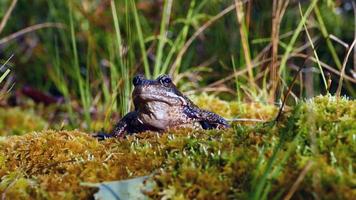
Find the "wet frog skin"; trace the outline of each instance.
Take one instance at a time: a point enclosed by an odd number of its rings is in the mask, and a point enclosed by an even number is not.
[[[130,134],[148,131],[155,131],[162,132],[168,129],[182,127],[187,127],[207,129],[222,128],[228,128],[229,125],[225,119],[215,113],[200,109],[177,89],[172,80],[168,75],[162,75],[154,80],[148,80],[142,75],[136,75],[133,80],[134,89],[132,95],[135,110],[127,114],[118,122],[110,135],[106,135],[105,137],[122,137],[126,134]]]

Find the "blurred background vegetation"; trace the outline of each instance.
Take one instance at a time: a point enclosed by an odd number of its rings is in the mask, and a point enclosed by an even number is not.
[[[0,4],[0,57],[1,61],[0,76],[0,106],[20,105],[23,98],[28,97],[45,105],[55,104],[57,108],[52,112],[57,114],[58,107],[65,112],[65,123],[71,127],[80,127],[90,129],[108,128],[111,118],[118,118],[131,109],[130,96],[132,88],[131,79],[135,74],[142,73],[153,79],[160,74],[167,73],[173,76],[178,87],[189,96],[204,92],[218,96],[223,99],[279,105],[294,77],[298,76],[292,91],[289,103],[320,94],[341,94],[352,98],[356,97],[356,51],[352,52],[356,31],[356,4],[351,0],[279,0],[263,1],[251,0],[247,1],[233,0],[146,0],[142,1],[128,0],[83,0],[79,1],[31,0],[2,0]],[[95,124],[104,120],[104,124]]]
[[[157,198],[167,195],[196,198],[198,194],[213,198],[212,194],[244,199],[290,198],[301,199],[352,199],[355,195],[355,125],[356,110],[355,102],[356,92],[356,4],[353,0],[100,0],[0,0],[0,176],[0,190],[3,197],[53,199],[86,198],[93,193],[79,183],[124,179],[159,171]],[[228,130],[210,131],[177,131],[164,134],[141,134],[121,141],[107,140],[100,142],[84,133],[68,130],[76,127],[91,133],[102,129],[109,131],[115,121],[132,109],[131,99],[132,77],[140,72],[152,79],[163,73],[170,74],[181,91],[188,95],[199,107],[213,111],[226,118],[260,119],[280,123],[239,124]],[[284,116],[277,114],[284,99],[288,99]],[[19,137],[1,137],[11,135],[21,135],[32,131],[37,132]],[[39,131],[53,128],[60,131]]]

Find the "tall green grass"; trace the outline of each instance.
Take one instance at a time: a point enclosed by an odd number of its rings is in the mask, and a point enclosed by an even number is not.
[[[10,69],[5,69],[3,73],[1,74],[0,75],[0,83],[5,80],[6,76],[7,77],[11,71]],[[12,54],[0,67],[0,72],[2,72],[6,65],[11,59],[13,56]]]
[[[341,60],[345,54],[345,49],[330,38],[330,33],[349,43],[353,29],[341,23],[350,13],[339,15],[334,12],[335,5],[315,0],[301,3],[302,15],[298,10],[298,5],[291,2],[282,7],[278,0],[273,1],[278,8],[273,10],[269,2],[217,1],[176,1],[168,0],[161,3],[154,1],[116,0],[106,1],[58,1],[48,0],[30,5],[25,2],[18,2],[13,13],[9,19],[15,22],[21,19],[39,20],[35,12],[21,13],[15,9],[36,10],[47,22],[59,22],[65,24],[66,29],[51,29],[38,31],[41,47],[48,53],[39,55],[33,62],[36,76],[36,80],[28,79],[38,86],[44,85],[44,90],[54,86],[65,98],[71,121],[74,126],[79,123],[82,115],[85,120],[85,127],[90,130],[93,117],[98,118],[96,113],[106,113],[98,119],[105,120],[105,127],[109,127],[113,115],[123,115],[132,109],[130,96],[132,88],[131,79],[136,73],[143,73],[149,78],[154,78],[163,73],[168,73],[174,77],[178,87],[195,92],[214,91],[224,98],[265,102],[278,104],[279,100],[291,81],[297,69],[306,57],[310,56],[315,62],[310,64],[313,72],[303,72],[303,77],[311,73],[319,73],[314,76],[315,92],[325,93],[327,79],[323,73],[326,69],[325,64],[333,69],[332,76],[331,93],[335,92],[341,69]],[[344,93],[355,95],[354,83],[348,69],[352,64],[346,63]],[[293,91],[303,98],[306,86],[301,78],[299,84]],[[8,35],[19,29],[16,23],[8,23],[3,34]],[[273,13],[279,11],[280,25],[272,20]],[[272,34],[272,27],[278,28],[278,37]],[[10,41],[7,51],[18,43]],[[42,74],[47,79],[36,82]],[[273,44],[278,53],[271,54]],[[309,48],[314,55],[307,55]],[[277,69],[277,75],[270,72]],[[320,44],[316,50],[315,43]],[[229,91],[229,93],[217,91]]]

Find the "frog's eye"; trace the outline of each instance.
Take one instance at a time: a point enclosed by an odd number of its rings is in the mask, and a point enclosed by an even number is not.
[[[163,76],[160,80],[161,83],[164,84],[168,84],[172,82],[172,79],[171,78],[167,76]]]

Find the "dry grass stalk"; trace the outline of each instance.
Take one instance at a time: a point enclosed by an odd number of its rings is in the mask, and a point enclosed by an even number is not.
[[[1,39],[0,41],[0,45],[4,44],[18,37],[28,33],[31,32],[44,28],[64,28],[65,26],[61,23],[54,23],[46,22],[48,23],[43,23],[34,25],[23,29],[12,34]]]
[[[2,32],[4,28],[7,23],[10,16],[17,2],[17,0],[13,0],[9,8],[6,12],[2,20],[1,19],[0,28],[0,33]]]
[[[311,168],[313,164],[312,160],[311,162],[310,160],[305,166],[301,173],[300,174],[297,179],[294,183],[291,188],[287,194],[284,198],[284,200],[288,200],[292,198],[293,195],[296,191],[303,180],[307,173]]]
[[[330,33],[329,38],[343,46],[344,48],[348,49],[349,47],[349,45],[345,42],[338,38],[337,36],[331,34]]]
[[[270,79],[272,82],[272,86],[270,90],[269,101],[269,103],[274,103],[275,101],[276,96],[275,96],[278,85],[279,80],[278,73],[278,68],[277,64],[278,60],[278,47],[280,39],[279,37],[280,27],[281,22],[286,9],[289,3],[289,0],[286,1],[282,0],[273,0],[272,19],[272,30],[271,37],[272,49],[272,53],[271,58],[272,56],[270,75]]]
[[[294,86],[299,75],[303,68],[299,68],[299,69],[295,75],[291,83],[289,88],[288,89],[286,94],[283,99],[282,104],[279,109],[277,116],[275,119],[276,122],[278,122],[282,114],[284,107],[289,96],[292,92],[292,90]]]
[[[237,20],[239,24],[239,28],[242,46],[244,52],[244,56],[247,69],[248,72],[249,82],[252,88],[252,91],[255,91],[256,87],[254,80],[253,67],[250,55],[250,51],[248,41],[248,37],[245,28],[244,16],[243,3],[241,0],[235,0],[235,4]]]
[[[253,0],[249,0],[247,3],[246,14],[246,25],[247,29],[249,29],[251,22],[251,13],[253,5]]]
[[[348,59],[353,49],[356,44],[356,37],[348,50],[345,58],[343,62],[342,68],[340,74],[341,74],[340,77],[337,90],[335,95],[339,97],[341,93],[342,84],[345,74],[345,70]]]
[[[336,69],[329,65],[321,61],[320,62],[321,66],[330,72],[336,75],[341,76],[340,72],[336,70]],[[317,62],[316,59],[305,54],[297,53],[293,53],[292,52],[291,57],[294,57],[305,58],[314,62]],[[345,74],[344,73],[344,78],[349,81],[355,83],[356,83],[356,79]]]

